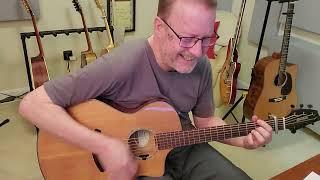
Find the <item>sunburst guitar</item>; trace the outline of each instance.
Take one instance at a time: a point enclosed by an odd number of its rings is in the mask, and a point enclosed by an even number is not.
[[[220,76],[220,92],[221,100],[224,105],[230,105],[234,104],[237,92],[237,79],[240,71],[241,65],[238,61],[238,50],[237,48],[240,37],[241,27],[243,17],[245,9],[246,4],[246,0],[242,0],[242,3],[239,15],[234,37],[229,40],[226,59],[222,68]]]

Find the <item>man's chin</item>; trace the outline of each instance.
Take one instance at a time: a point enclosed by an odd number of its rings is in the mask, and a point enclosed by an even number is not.
[[[194,68],[195,67],[190,67],[186,68],[176,68],[176,71],[180,73],[185,74],[191,73]]]

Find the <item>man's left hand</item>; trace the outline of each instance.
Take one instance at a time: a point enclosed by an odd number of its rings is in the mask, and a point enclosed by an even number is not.
[[[246,136],[244,137],[243,142],[244,148],[249,149],[255,149],[264,145],[268,144],[272,139],[272,127],[264,121],[258,118],[257,116],[253,116],[252,119],[252,121],[259,125]]]

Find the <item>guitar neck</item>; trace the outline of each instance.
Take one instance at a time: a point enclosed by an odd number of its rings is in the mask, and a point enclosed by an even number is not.
[[[109,45],[105,48],[109,50],[113,48],[114,48],[114,44],[111,34],[107,18],[106,13],[104,9],[100,9],[102,16],[102,18],[104,22],[106,29],[107,34],[109,41]]]
[[[42,47],[40,34],[38,30],[34,14],[32,13],[31,12],[31,17],[33,25],[35,31],[35,35],[36,37],[37,43],[39,50],[39,56],[43,58],[44,56],[43,47]]]
[[[287,15],[284,30],[283,41],[281,51],[281,57],[279,69],[279,74],[284,74],[286,70],[286,68],[288,53],[289,45],[291,33],[293,16],[294,7],[294,3],[289,3],[287,13],[284,13]]]
[[[161,150],[177,147],[185,146],[195,144],[214,141],[221,141],[227,139],[244,136],[248,135],[251,131],[257,127],[257,124],[253,122],[244,123],[227,125],[206,128],[197,129],[186,131],[178,131],[172,132],[160,133],[156,135],[156,140],[158,144],[158,149]],[[272,127],[274,131],[282,130],[286,129],[286,120],[282,119],[276,120],[267,120],[266,122]]]
[[[93,52],[93,51],[90,39],[88,30],[87,28],[85,19],[83,13],[80,13],[82,20],[83,25],[86,38],[88,48],[87,52]]]
[[[233,44],[232,49],[233,47],[232,52],[234,52],[238,43],[240,35],[241,30],[241,26],[242,22],[245,9],[246,4],[246,0],[242,0],[242,2],[239,14],[236,28],[235,33],[232,44]]]

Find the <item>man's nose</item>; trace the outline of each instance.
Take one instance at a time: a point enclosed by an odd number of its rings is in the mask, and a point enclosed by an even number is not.
[[[199,39],[195,44],[194,46],[189,49],[189,52],[192,53],[193,56],[197,57],[201,57],[203,54],[202,40]]]

